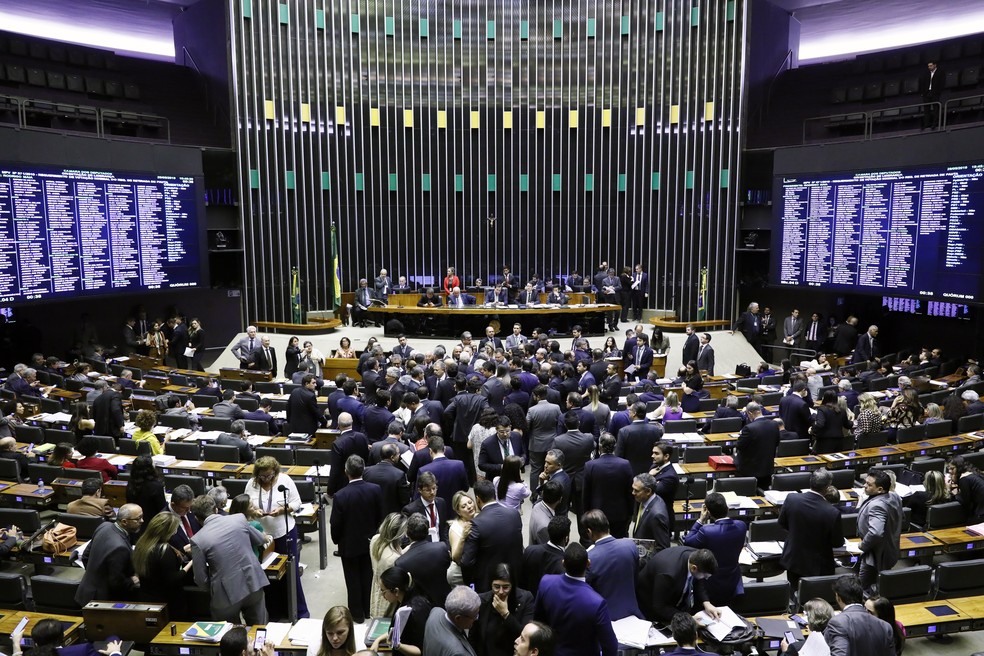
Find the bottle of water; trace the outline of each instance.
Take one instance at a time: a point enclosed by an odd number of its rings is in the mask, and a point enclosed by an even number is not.
[[[38,480],[38,490],[42,492],[44,491],[45,485],[44,480],[40,478]]]

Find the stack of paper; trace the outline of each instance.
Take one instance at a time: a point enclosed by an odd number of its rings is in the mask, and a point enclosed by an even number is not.
[[[629,616],[612,622],[612,627],[617,639],[618,643],[624,645],[638,649],[645,649],[649,646],[673,642],[655,628],[651,622],[633,616]]]
[[[750,542],[747,547],[759,558],[781,555],[783,550],[783,544],[777,541],[759,541],[755,542]]]
[[[789,494],[794,493],[790,491],[766,490],[763,495],[766,500],[775,505],[782,505]]]
[[[224,433],[221,431],[203,431],[199,430],[192,435],[192,439],[199,441],[213,441],[215,440]]]
[[[699,625],[707,629],[716,640],[721,641],[735,628],[740,628],[745,626],[745,622],[727,606],[720,606],[718,609],[722,616],[718,619],[714,620],[704,611],[699,612],[695,617]]]
[[[320,476],[325,477],[329,476],[330,470],[330,465],[321,465],[319,466],[311,466],[305,473],[306,476]]]
[[[183,639],[191,641],[200,641],[214,643],[218,643],[224,634],[230,630],[234,625],[228,622],[196,622],[182,634]]]
[[[301,646],[306,646],[312,644],[320,644],[321,638],[322,619],[304,618],[297,621],[297,622],[289,632],[287,637],[291,644]]]
[[[754,509],[759,507],[750,497],[744,496],[740,496],[736,493],[732,491],[727,491],[721,493],[727,502],[729,508],[737,508]]]
[[[192,434],[191,430],[187,428],[179,428],[170,430],[169,436],[171,440],[181,440],[188,436]]]
[[[175,456],[166,454],[160,454],[152,456],[152,460],[156,466],[161,467],[170,465],[177,461],[177,459]]]

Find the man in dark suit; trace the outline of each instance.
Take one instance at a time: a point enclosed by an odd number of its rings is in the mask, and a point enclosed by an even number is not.
[[[534,388],[532,402],[526,416],[528,427],[527,435],[530,467],[530,488],[534,490],[531,502],[535,503],[539,496],[535,491],[540,484],[539,475],[543,468],[544,459],[547,451],[552,447],[556,432],[557,421],[560,414],[560,408],[547,400],[548,392],[548,387],[542,384]]]
[[[553,448],[562,452],[564,456],[564,470],[571,479],[571,504],[576,517],[580,517],[584,509],[581,504],[584,478],[584,469],[591,456],[595,446],[594,436],[578,430],[579,419],[575,411],[571,410],[564,415],[566,431],[555,438]]]
[[[355,292],[351,309],[351,316],[353,325],[366,326],[368,318],[368,310],[371,306],[374,298],[373,291],[369,288],[367,279],[363,278],[359,280],[359,287]]]
[[[647,473],[635,475],[631,487],[632,495],[638,505],[631,537],[638,539],[653,540],[657,549],[664,549],[669,547],[671,526],[669,518],[669,510],[663,500],[655,494],[655,479]]]
[[[496,374],[505,374],[506,370],[505,365],[498,365],[498,367],[502,367],[502,371],[497,371],[497,365],[492,360],[487,360],[482,365],[482,371],[486,379],[481,388],[481,395],[485,397],[489,406],[500,415],[504,410],[504,400],[508,392],[502,380]]]
[[[351,455],[358,455],[363,462],[363,468],[369,452],[368,441],[364,434],[353,430],[352,423],[352,417],[347,413],[340,413],[338,423],[339,435],[331,446],[330,460],[331,468],[327,485],[328,494],[333,495],[345,487],[348,481],[344,474],[345,463]],[[361,478],[362,470],[358,473]]]
[[[646,406],[643,402],[635,402],[629,409],[630,417],[633,422],[618,431],[615,455],[629,460],[634,474],[648,472],[650,468],[653,446],[662,438],[663,428],[659,424],[647,422],[645,418]]]
[[[655,492],[666,504],[667,509],[672,508],[680,481],[679,477],[673,465],[673,443],[666,441],[659,441],[652,448],[652,465],[648,473],[654,477],[656,487]]]
[[[881,355],[880,343],[877,339],[878,329],[877,325],[871,325],[865,334],[860,336],[857,341],[851,361],[851,364],[870,361]]]
[[[468,450],[467,445],[468,436],[472,428],[476,424],[483,410],[489,406],[488,399],[480,393],[481,383],[476,376],[468,378],[459,374],[455,381],[457,393],[446,408],[444,414],[444,427],[452,437],[452,443],[456,457],[464,463],[469,483],[474,482],[475,474],[472,464],[474,460]]]
[[[833,590],[837,606],[841,612],[831,618],[823,632],[824,637],[832,655],[892,656],[897,653],[894,641],[894,633],[895,627],[865,609],[863,588],[859,579],[851,575],[844,575],[833,582]]]
[[[178,485],[172,490],[169,504],[161,513],[169,512],[177,516],[181,522],[178,529],[168,542],[173,547],[190,558],[190,540],[201,528],[201,524],[197,518],[191,511],[192,503],[195,498],[195,493],[189,485]]]
[[[718,609],[711,604],[706,593],[705,582],[718,568],[713,553],[707,549],[696,549],[682,545],[662,550],[650,558],[637,576],[637,593],[641,611],[646,619],[664,624],[669,623],[677,612],[692,614],[703,610],[716,618],[719,614]]]
[[[447,570],[451,563],[450,551],[446,542],[435,542],[430,539],[429,523],[425,516],[419,513],[410,514],[407,523],[407,536],[411,543],[400,557],[395,561],[395,565],[410,572],[415,589],[421,592],[435,607],[442,606],[451,588],[447,580]]]
[[[475,296],[466,293],[462,293],[460,287],[454,287],[448,297],[448,308],[462,308],[466,306],[475,305],[476,301]]]
[[[940,102],[945,85],[946,76],[935,61],[928,61],[926,70],[920,74],[919,83],[919,91],[925,104],[923,108],[923,129],[936,129],[939,124],[939,117],[940,107],[936,103]]]
[[[513,431],[510,419],[506,415],[501,415],[496,426],[496,434],[488,437],[482,443],[480,447],[478,467],[489,481],[500,474],[505,457],[512,455],[520,457],[525,465],[526,457],[522,437],[517,431]]]
[[[382,495],[379,486],[361,479],[365,468],[363,457],[352,455],[344,462],[344,471],[349,483],[334,494],[330,522],[331,539],[337,545],[347,590],[347,605],[356,623],[361,623],[370,617],[370,591],[372,575],[372,568],[369,551],[370,541],[382,520]]]
[[[400,356],[404,362],[405,361],[409,360],[414,349],[409,344],[406,336],[402,334],[398,336],[398,343],[392,350],[392,354]]]
[[[904,515],[900,496],[891,490],[891,479],[885,470],[871,469],[865,478],[864,491],[867,497],[858,509],[858,535],[861,539],[860,548],[861,552],[860,561],[859,576],[862,587],[870,593],[874,588],[880,572],[892,569],[900,558],[900,547],[899,543]]]
[[[614,412],[618,409],[618,403],[621,393],[622,380],[618,375],[618,369],[616,364],[612,363],[607,363],[606,368],[606,376],[599,394],[599,399],[608,405],[611,411]]]
[[[123,437],[123,429],[125,421],[119,383],[112,383],[93,403],[93,418],[95,423],[94,434],[113,436],[117,441]]]
[[[502,340],[496,336],[496,332],[494,326],[487,326],[485,330],[485,337],[482,338],[479,344],[479,350],[483,351],[486,345],[492,345],[493,349],[504,349]]]
[[[848,408],[853,411],[858,406],[859,400],[859,395],[853,388],[851,381],[845,378],[838,381],[838,397],[844,397]]]
[[[759,315],[759,306],[757,302],[753,302],[748,305],[747,310],[740,315],[736,321],[731,332],[732,336],[736,331],[740,331],[751,346],[752,345],[758,352],[761,335],[761,321]]]
[[[648,345],[648,338],[644,333],[637,335],[635,346],[631,354],[623,354],[630,357],[629,365],[635,367],[635,370],[631,373],[631,377],[637,380],[646,380],[653,363],[653,351]]]
[[[810,321],[803,324],[803,344],[804,348],[812,353],[818,353],[822,350],[824,342],[826,339],[826,329],[822,322],[822,315],[815,312],[811,314]],[[852,340],[845,353],[850,351],[851,346],[853,346],[854,340]],[[836,339],[835,337],[834,350],[836,353]]]
[[[135,573],[131,557],[132,553],[131,536],[139,532],[144,521],[142,508],[136,504],[124,504],[118,512],[116,523],[107,522],[99,526],[94,533],[90,544],[83,557],[85,571],[75,595],[75,601],[80,607],[95,599],[107,599],[124,601],[139,599],[139,580]]]
[[[438,482],[438,493],[445,501],[448,507],[451,508],[454,494],[459,491],[467,491],[470,487],[466,470],[463,461],[448,458],[445,454],[444,438],[435,434],[428,439],[428,448],[432,462],[420,467],[419,473],[431,472]]]
[[[776,451],[780,438],[779,426],[769,417],[762,416],[762,406],[753,400],[746,405],[747,422],[741,430],[735,447],[737,476],[756,477],[758,487],[764,490],[770,488]]]
[[[709,376],[713,376],[715,363],[714,350],[710,344],[711,336],[707,333],[702,333],[699,338],[700,343],[696,362],[698,371],[706,371]]]
[[[456,392],[455,387],[455,380],[447,375],[447,367],[444,361],[436,361],[432,367],[433,375],[426,377],[426,383],[429,391],[428,398],[438,402],[445,408],[449,405]]]
[[[300,433],[313,435],[320,426],[326,425],[326,419],[318,407],[316,397],[317,378],[312,374],[305,374],[302,379],[300,387],[293,390],[288,399],[286,413],[289,433]]]
[[[412,448],[403,440],[404,428],[401,421],[395,419],[390,422],[385,432],[386,438],[370,443],[369,462],[372,465],[379,463],[383,459],[382,450],[386,445],[392,445],[397,448],[398,456],[402,456],[404,452],[408,451]],[[399,459],[397,463],[399,466]]]
[[[632,276],[632,281],[630,289],[630,294],[632,314],[632,320],[637,321],[642,321],[642,309],[645,304],[649,294],[649,275],[643,269],[641,264],[636,264]]]
[[[276,351],[271,345],[269,337],[263,336],[260,340],[260,345],[252,351],[251,356],[253,366],[249,367],[251,370],[265,372],[269,372],[273,378],[277,378],[279,374]]]
[[[179,369],[188,369],[188,359],[184,353],[189,344],[189,337],[187,328],[184,323],[183,317],[176,315],[174,318],[175,325],[170,338],[169,345],[169,352],[172,354]]]
[[[404,471],[399,467],[400,449],[394,444],[384,444],[380,452],[382,457],[379,462],[366,468],[363,475],[364,480],[374,483],[380,487],[382,498],[382,511],[384,516],[393,512],[399,512],[409,502],[410,496],[409,488]]]
[[[839,356],[848,355],[856,345],[858,338],[857,328],[858,320],[855,316],[849,316],[845,321],[837,326],[834,334],[832,351]]]
[[[789,393],[780,400],[778,413],[788,431],[791,431],[804,438],[809,434],[809,430],[812,425],[812,418],[809,405],[805,399],[809,394],[807,383],[800,381],[793,385]]]
[[[437,496],[438,484],[433,474],[424,472],[417,478],[416,483],[418,497],[402,508],[402,514],[409,517],[416,513],[423,515],[428,521],[430,537],[431,541],[439,541],[448,544],[449,521],[453,518],[451,509],[443,499]]]
[[[565,550],[563,562],[565,574],[547,575],[542,579],[535,603],[534,617],[550,626],[557,637],[556,656],[574,656],[586,654],[600,654],[604,656],[616,656],[618,647],[606,601],[583,580],[588,568],[588,555],[584,547],[577,543],[571,543]]]
[[[240,463],[252,463],[254,459],[254,454],[252,448],[244,437],[245,431],[245,424],[243,419],[237,419],[232,421],[228,432],[224,432],[216,439],[214,443],[221,446],[232,446],[237,448]]]
[[[604,432],[599,439],[599,458],[586,463],[583,480],[582,503],[585,510],[597,509],[602,511],[608,519],[612,534],[617,538],[625,538],[628,534],[628,526],[632,515],[633,499],[631,493],[633,474],[630,462],[613,454],[616,443],[614,436]]]
[[[745,522],[728,516],[728,504],[721,493],[710,492],[707,496],[700,516],[690,529],[683,541],[686,546],[709,549],[713,553],[718,564],[717,570],[705,583],[709,599],[715,605],[730,605],[735,597],[744,593],[742,573],[739,563],[739,557],[745,545],[748,527]]]
[[[633,541],[625,538],[619,539],[612,537],[608,520],[602,511],[595,509],[586,512],[581,519],[582,526],[589,541],[593,543],[589,549],[590,567],[587,573],[587,581],[607,602],[611,619],[618,620],[629,616],[642,617],[637,600],[635,586],[635,578],[638,567],[639,555],[637,547]]]
[[[523,549],[522,520],[518,512],[499,504],[495,499],[495,491],[490,481],[478,481],[474,488],[475,500],[480,511],[473,520],[471,529],[466,539],[461,560],[464,581],[475,586],[476,591],[483,592],[489,590],[495,566],[501,563],[508,563],[514,572],[520,571]]]
[[[523,555],[523,566],[522,570],[524,583],[521,587],[536,596],[539,584],[543,576],[549,574],[564,574],[563,562],[564,549],[569,542],[570,536],[571,522],[568,517],[559,515],[551,518],[547,525],[548,542],[540,544],[533,544],[525,548]]]
[[[525,287],[523,291],[518,294],[516,301],[518,305],[526,306],[530,306],[538,303],[539,299],[539,296],[533,287],[533,285],[528,283]]]
[[[374,290],[375,298],[385,303],[388,303],[388,296],[395,291],[392,279],[388,274],[387,270],[384,268],[379,270],[379,275],[374,278]]]
[[[497,284],[491,289],[486,290],[484,301],[485,304],[497,304],[504,305],[508,304],[508,290]]]
[[[550,480],[559,484],[563,491],[563,499],[556,509],[557,514],[565,515],[569,512],[572,493],[572,479],[564,469],[565,462],[563,452],[555,448],[549,450],[545,456],[544,467],[539,476],[539,484],[537,488],[537,495],[541,492],[543,485]]]
[[[363,428],[368,440],[373,444],[387,437],[389,428],[395,417],[388,407],[390,400],[389,391],[382,390],[376,395],[375,402],[366,406],[363,421]],[[402,421],[401,423],[400,436],[403,432]]]
[[[783,326],[783,343],[787,346],[794,347],[799,346],[803,333],[803,320],[800,316],[799,310],[794,308],[790,316],[784,319]]]
[[[356,380],[350,378],[345,381],[342,386],[343,396],[337,400],[337,404],[338,414],[347,413],[353,418],[353,429],[359,432],[363,432],[364,426],[364,419],[366,411],[365,405],[361,401],[358,394],[358,384]]]
[[[796,591],[800,577],[807,576],[830,575],[836,570],[832,550],[844,544],[839,511],[827,501],[824,495],[832,483],[832,474],[826,469],[817,469],[810,474],[809,492],[789,494],[781,507],[777,524],[788,532],[779,564],[785,569],[792,590]]]
[[[685,343],[682,350],[682,362],[684,365],[691,361],[696,361],[700,343],[699,338],[694,330],[693,326],[688,325],[685,330],[687,335]]]

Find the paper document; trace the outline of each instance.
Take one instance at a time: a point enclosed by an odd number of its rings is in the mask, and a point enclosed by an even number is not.
[[[313,643],[320,642],[321,636],[322,619],[310,618],[303,618],[298,620],[289,632],[287,637],[291,644],[306,646]]]
[[[644,649],[649,646],[673,642],[654,627],[651,622],[633,616],[629,616],[612,622],[612,627],[619,644],[639,649]]]
[[[402,633],[411,614],[411,608],[408,606],[402,606],[395,611],[392,624],[392,628],[390,637],[391,643],[394,648],[400,645]]]
[[[782,544],[777,541],[758,541],[756,542],[749,542],[748,547],[757,557],[761,558],[771,556],[777,556],[782,554],[783,548]]]
[[[291,628],[291,624],[288,622],[270,622],[266,624],[267,637],[267,641],[274,645],[279,645],[287,635]]]
[[[775,505],[782,505],[788,496],[792,491],[766,490],[763,495],[766,500]]]
[[[703,611],[699,612],[695,617],[699,625],[707,629],[717,641],[721,641],[735,628],[745,627],[744,621],[727,606],[721,606],[717,608],[721,612],[721,617],[715,621]]]
[[[820,633],[811,633],[807,638],[803,645],[799,649],[800,656],[830,656],[831,653],[829,647]]]
[[[305,473],[305,475],[310,476],[320,476],[325,477],[329,476],[330,470],[330,465],[322,465],[318,466],[311,466]]]
[[[410,466],[412,461],[413,453],[414,453],[412,449],[403,452],[400,457],[401,462],[402,462],[408,470]]]
[[[280,554],[274,551],[272,551],[263,559],[261,563],[261,567],[265,569],[270,566],[271,566],[274,561]]]

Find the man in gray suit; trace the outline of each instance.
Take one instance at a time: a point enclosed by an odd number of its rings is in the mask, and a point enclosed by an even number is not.
[[[132,561],[132,548],[129,537],[139,531],[144,520],[142,508],[136,504],[125,504],[120,509],[115,523],[104,523],[97,528],[93,535],[92,542],[83,557],[85,571],[75,596],[75,600],[81,607],[95,599],[106,600],[137,600],[139,596],[139,580],[135,573]]]
[[[900,549],[899,542],[903,517],[903,510],[900,498],[896,493],[890,491],[891,479],[884,470],[871,469],[865,479],[864,491],[868,498],[860,506],[858,514],[858,535],[861,539],[860,580],[862,587],[866,590],[873,590],[878,578],[879,572],[892,569],[900,557]]]
[[[429,656],[476,656],[476,651],[469,641],[465,632],[471,629],[478,617],[481,601],[478,593],[466,586],[455,586],[446,598],[444,608],[436,607],[432,609],[426,623],[422,651]]]
[[[669,548],[670,544],[670,528],[669,511],[663,499],[655,494],[656,484],[655,478],[646,472],[635,476],[632,483],[632,494],[637,504],[632,537],[638,539],[654,540],[657,550]]]
[[[834,581],[833,588],[836,601],[841,613],[832,617],[823,632],[826,643],[829,647],[831,656],[892,656],[896,653],[894,645],[893,631],[890,625],[876,616],[868,613],[863,605],[863,591],[861,583],[855,576],[845,575]]]
[[[784,319],[783,328],[783,343],[788,346],[798,346],[803,332],[803,322],[799,310],[794,308],[790,316]]]
[[[202,524],[202,529],[191,538],[192,556],[195,583],[202,588],[210,587],[211,596],[210,608],[212,620],[240,623],[240,612],[247,625],[265,624],[268,619],[263,588],[269,583],[253,549],[267,544],[265,536],[247,523],[244,514],[217,515],[215,501],[209,496],[199,496],[193,502],[192,511]]]
[[[240,368],[246,369],[250,367],[250,364],[254,362],[252,355],[254,350],[260,347],[260,340],[257,335],[257,328],[251,325],[247,327],[246,336],[240,339],[233,347],[231,351],[234,356],[240,361]]]
[[[533,403],[527,413],[527,417],[529,440],[530,488],[535,491],[540,485],[539,476],[543,469],[547,451],[551,449],[553,445],[558,419],[561,414],[560,408],[547,400],[548,386],[541,384],[533,389]],[[531,502],[535,504],[539,496],[534,491]]]

